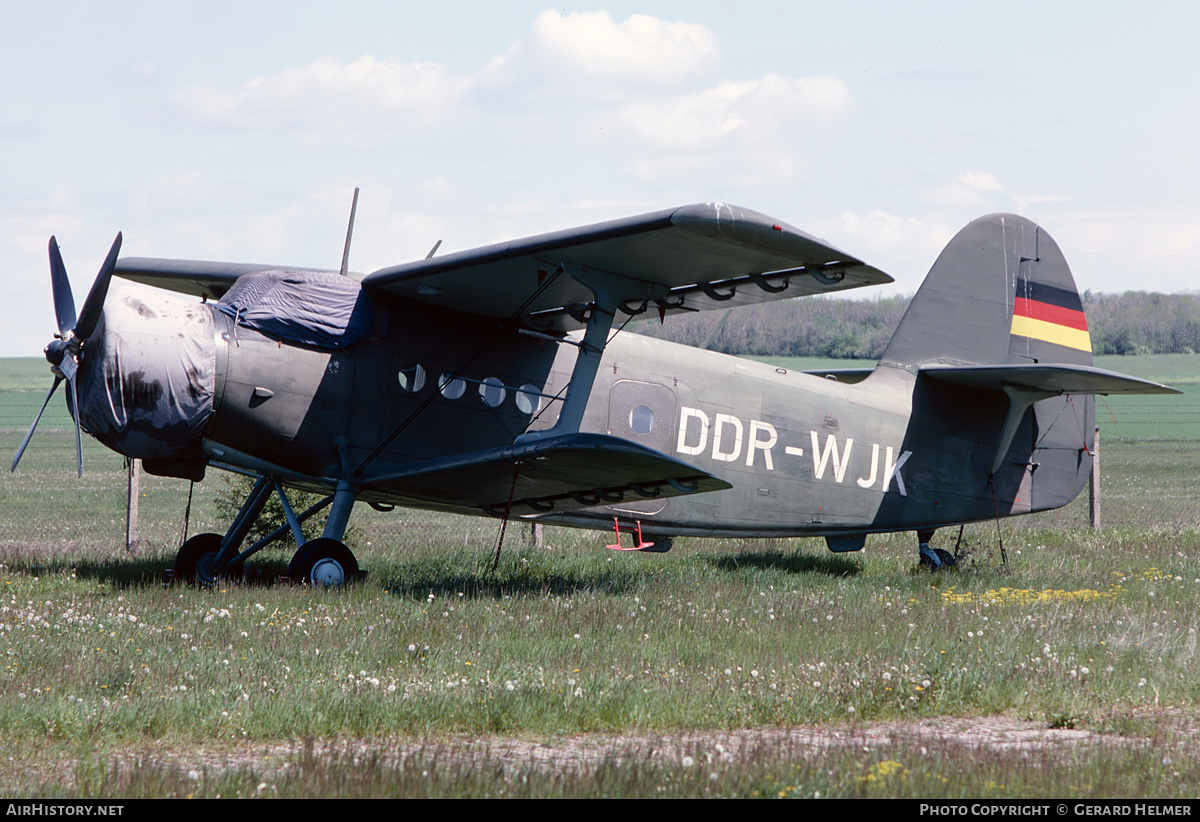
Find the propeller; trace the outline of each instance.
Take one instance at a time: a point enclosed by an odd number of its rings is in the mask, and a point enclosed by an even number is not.
[[[18,449],[10,467],[10,472],[15,470],[50,400],[62,382],[68,382],[71,393],[70,407],[74,418],[78,477],[82,475],[82,453],[77,380],[78,367],[84,354],[84,346],[93,333],[99,321],[122,241],[122,236],[119,232],[84,302],[81,313],[77,316],[74,299],[56,238],[52,236],[49,241],[49,254],[52,292],[58,332],[44,350],[45,357],[50,364],[54,380],[41,408]]]

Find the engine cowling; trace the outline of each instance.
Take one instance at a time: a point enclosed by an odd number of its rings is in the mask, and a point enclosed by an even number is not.
[[[212,416],[216,366],[215,359],[214,322],[210,306],[189,298],[128,282],[114,281],[95,332],[88,338],[82,353],[79,372],[79,420],[85,431],[110,448],[129,457],[147,461],[147,470],[190,478],[203,469],[200,453],[201,434]],[[179,463],[179,470],[169,470],[170,463]]]

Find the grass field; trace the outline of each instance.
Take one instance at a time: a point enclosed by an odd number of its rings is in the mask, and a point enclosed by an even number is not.
[[[511,529],[497,571],[490,571],[497,532],[495,521],[403,512],[356,511],[357,554],[371,573],[365,583],[334,593],[280,585],[227,585],[209,591],[161,584],[183,530],[188,483],[142,478],[143,548],[135,557],[123,553],[123,472],[120,458],[89,446],[82,483],[73,477],[73,440],[65,418],[39,432],[18,473],[0,479],[0,794],[10,797],[322,796],[1114,797],[1195,797],[1200,791],[1196,627],[1200,622],[1200,512],[1194,489],[1200,473],[1200,436],[1188,394],[1143,405],[1108,404],[1126,434],[1102,420],[1104,529],[1091,530],[1081,500],[1059,512],[965,529],[969,556],[958,571],[936,575],[916,571],[911,535],[872,538],[862,554],[831,555],[819,540],[755,541],[679,540],[670,555],[631,556],[603,551],[603,535],[548,528],[545,550],[529,548],[522,529]],[[44,362],[0,360],[0,449],[11,455],[48,387]],[[1200,357],[1107,360],[1100,365],[1188,387],[1200,385]],[[217,528],[211,481],[195,489],[189,531]],[[282,571],[286,555],[266,552],[266,570]]]

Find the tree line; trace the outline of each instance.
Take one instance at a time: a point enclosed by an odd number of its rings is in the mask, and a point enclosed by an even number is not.
[[[661,325],[657,319],[629,323],[628,330],[680,343],[743,356],[799,356],[865,359],[878,359],[911,301],[906,295],[866,300],[824,297],[808,297],[744,306],[723,311],[709,311],[674,316]],[[1189,293],[1168,294],[1139,292],[1100,295],[1087,290],[1082,297],[1095,356],[1200,352],[1200,295]]]

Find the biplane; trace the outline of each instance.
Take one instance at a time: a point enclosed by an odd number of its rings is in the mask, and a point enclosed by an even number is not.
[[[200,481],[211,467],[253,474],[257,480],[226,532],[192,536],[177,551],[175,575],[204,584],[238,573],[248,558],[290,530],[299,546],[288,566],[291,578],[331,586],[353,579],[360,568],[344,537],[354,504],[409,507],[617,531],[633,536],[633,550],[665,550],[676,536],[823,536],[832,551],[860,550],[871,533],[916,531],[921,562],[940,568],[954,558],[929,542],[936,528],[1056,508],[1074,499],[1089,478],[1095,394],[1170,392],[1168,387],[1095,367],[1082,303],[1061,249],[1036,223],[1010,214],[988,215],[966,226],[943,250],[873,370],[807,373],[618,331],[628,321],[815,295],[891,282],[889,275],[799,229],[745,208],[707,202],[423,259],[357,276],[347,272],[350,232],[340,270],[120,256],[119,233],[78,315],[57,242],[48,244],[58,334],[44,350],[54,378],[42,410],[63,382],[79,445],[81,430],[157,475]],[[247,547],[245,537],[273,493],[282,501],[289,526]],[[288,502],[287,488],[321,492],[323,501],[299,513]],[[303,524],[325,511],[320,537],[307,539]],[[41,417],[40,411],[11,463],[14,471]]]

